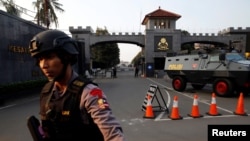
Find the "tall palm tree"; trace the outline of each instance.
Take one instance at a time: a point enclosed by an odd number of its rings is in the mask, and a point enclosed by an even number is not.
[[[35,17],[36,20],[37,18],[37,24],[40,25],[45,25],[48,29],[50,25],[50,23],[55,23],[55,25],[57,28],[59,24],[58,22],[58,18],[55,12],[55,10],[59,11],[60,12],[64,12],[64,9],[60,8],[62,7],[62,4],[58,3],[58,0],[36,0],[36,1],[32,3],[35,8],[36,10],[37,8],[37,13]]]
[[[0,0],[0,5],[1,5],[5,7],[7,13],[20,17],[20,10],[19,12],[18,8],[16,8],[16,7],[13,0],[9,0],[3,1],[5,0]]]

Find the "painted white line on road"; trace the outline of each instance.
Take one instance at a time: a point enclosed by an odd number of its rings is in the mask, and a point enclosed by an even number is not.
[[[161,112],[155,119],[155,121],[161,120],[163,116],[164,114],[165,116],[165,112]]]
[[[198,100],[199,102],[207,105],[209,106],[212,104],[210,102],[206,102],[209,100],[205,99],[198,98]],[[217,108],[221,110],[229,113],[231,114],[234,113],[230,110],[217,106]],[[188,94],[184,93],[180,93],[179,91],[179,94],[183,94],[182,95],[187,97],[193,99],[193,94],[192,96]]]
[[[0,107],[0,110],[2,110],[12,107],[22,104],[29,102],[34,101],[39,99],[39,97],[34,97],[36,98],[28,99],[24,99],[23,102],[19,102],[21,103],[7,105],[3,107]]]
[[[240,115],[222,115],[218,116],[204,116],[200,118],[220,118],[235,117],[243,117]],[[163,118],[161,119],[155,119],[155,121],[169,121],[173,119],[168,118]],[[186,117],[178,120],[182,120],[191,119],[195,119],[197,118],[190,117]],[[250,115],[249,113],[248,116]]]
[[[13,105],[8,105],[0,108],[0,110],[6,109],[12,107],[16,105],[17,104],[11,104]]]
[[[166,90],[164,91],[167,93],[167,97],[169,98],[166,98],[170,100],[167,101],[167,106],[168,108],[171,102],[170,97],[170,96],[169,92]]]
[[[160,83],[153,80],[149,78],[146,78],[149,80],[155,83],[156,83],[161,86],[169,90],[173,90],[173,88],[168,87]]]
[[[165,89],[164,90],[167,96],[167,97],[166,107],[167,105],[166,109],[167,107],[169,112],[169,109],[171,101],[171,97],[168,91],[166,90],[167,89],[171,89],[172,88],[167,88],[165,86],[149,78],[146,78],[149,80],[159,85],[166,89]],[[161,119],[165,113],[166,112],[161,112],[155,119],[156,121]]]

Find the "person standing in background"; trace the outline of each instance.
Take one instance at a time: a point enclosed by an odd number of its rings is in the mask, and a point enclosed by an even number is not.
[[[117,78],[116,71],[116,67],[112,67],[113,78]]]
[[[139,69],[138,65],[136,65],[135,68],[135,75],[133,76],[138,77]]]

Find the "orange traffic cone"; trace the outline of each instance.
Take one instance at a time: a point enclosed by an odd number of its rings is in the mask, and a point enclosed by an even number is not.
[[[155,118],[152,105],[151,102],[151,96],[149,95],[147,95],[147,104],[145,113],[144,118]]]
[[[174,120],[181,119],[183,118],[179,115],[178,104],[178,98],[179,97],[175,96],[173,101],[173,105],[171,115],[168,117]]]
[[[216,98],[214,97],[216,97],[215,93],[212,93],[212,97],[211,101],[210,108],[209,112],[207,112],[208,115],[215,116],[221,115],[219,112],[218,114],[216,102]]]
[[[243,93],[240,93],[240,97],[239,95],[237,106],[235,112],[234,110],[234,114],[239,115],[247,116],[246,112],[244,110],[244,102]]]
[[[194,99],[192,109],[190,114],[187,115],[190,116],[194,118],[198,118],[204,116],[199,113],[198,100],[198,96],[196,95],[194,95]]]

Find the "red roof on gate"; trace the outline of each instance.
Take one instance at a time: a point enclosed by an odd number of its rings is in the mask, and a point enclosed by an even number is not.
[[[163,10],[159,7],[160,8],[150,13],[145,16],[142,22],[143,25],[145,25],[149,19],[150,18],[164,18],[162,17],[169,18],[173,18],[177,20],[178,19],[182,16],[180,15],[169,11]]]

